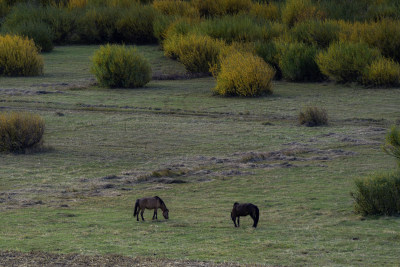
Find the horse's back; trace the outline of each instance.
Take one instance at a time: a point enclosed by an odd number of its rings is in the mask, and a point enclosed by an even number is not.
[[[234,208],[236,212],[237,216],[246,216],[251,214],[254,210],[258,209],[257,206],[251,203],[243,203],[241,204],[235,205]]]

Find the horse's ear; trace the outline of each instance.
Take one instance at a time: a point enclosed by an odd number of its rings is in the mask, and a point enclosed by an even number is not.
[[[239,205],[239,204],[240,203],[236,202],[235,201],[234,206]]]

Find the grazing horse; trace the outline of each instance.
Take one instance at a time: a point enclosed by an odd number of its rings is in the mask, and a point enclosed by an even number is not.
[[[137,221],[139,221],[139,212],[140,212],[142,220],[144,221],[143,214],[146,208],[147,209],[154,209],[153,220],[158,218],[157,217],[157,210],[159,207],[163,211],[163,215],[165,219],[168,219],[168,213],[169,211],[166,206],[164,202],[160,197],[156,196],[154,197],[150,197],[138,199],[136,201],[133,216],[137,216]]]
[[[254,222],[253,227],[256,228],[258,223],[259,217],[259,210],[257,206],[253,204],[249,203],[246,203],[240,204],[237,202],[235,202],[231,213],[231,217],[234,223],[235,227],[239,227],[240,226],[240,222],[239,217],[241,216],[245,216],[250,215]],[[237,225],[236,222],[236,217],[237,219]]]

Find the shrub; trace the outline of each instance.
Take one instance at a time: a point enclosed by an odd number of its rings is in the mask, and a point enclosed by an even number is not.
[[[4,30],[4,32],[11,34],[23,36],[33,40],[39,51],[45,52],[49,52],[53,50],[54,46],[52,40],[53,33],[49,26],[45,23],[41,22],[27,22],[19,24],[12,29]]]
[[[235,52],[222,59],[220,70],[216,78],[217,83],[215,88],[213,89],[214,93],[225,96],[241,96],[250,97],[259,96],[265,94],[272,94],[272,80],[275,73],[274,69],[264,62],[261,58],[250,53],[239,52]]]
[[[316,61],[322,73],[339,82],[350,82],[359,81],[367,66],[380,56],[380,54],[378,50],[370,48],[365,43],[348,43],[338,42],[330,45],[327,51],[320,52],[317,56]]]
[[[324,19],[325,15],[322,11],[318,10],[317,7],[312,4],[311,0],[288,0],[283,8],[282,13],[282,21],[290,27],[294,26],[297,23],[302,22],[307,20],[318,19]]]
[[[45,126],[43,119],[38,115],[28,113],[14,112],[9,113],[0,113],[0,152],[25,152],[36,149],[41,148],[43,141],[43,137]]]
[[[299,113],[299,115],[298,119],[300,124],[303,125],[310,127],[319,126],[328,124],[328,118],[326,110],[322,108],[319,108],[314,106],[310,106],[305,108]]]
[[[67,5],[68,9],[71,9],[69,10],[76,8],[83,8],[87,6],[88,2],[87,0],[69,0]]]
[[[390,59],[383,58],[379,58],[366,67],[364,73],[362,82],[367,85],[378,86],[382,86],[386,87],[399,85],[400,79],[400,65],[396,62]]]
[[[279,66],[282,72],[283,77],[288,80],[293,81],[315,81],[323,79],[323,76],[315,60],[316,55],[318,50],[315,46],[309,46],[305,44],[301,43],[291,43],[283,46],[279,60]]]
[[[193,0],[193,4],[199,12],[200,16],[205,17],[213,17],[217,16],[238,14],[239,12],[243,12],[247,13],[250,9],[252,5],[252,0]]]
[[[237,42],[246,42],[259,40],[263,40],[266,33],[263,26],[254,21],[251,17],[247,16],[239,15],[234,16],[226,16],[219,18],[210,19],[203,22],[196,28],[196,32],[200,34],[204,34],[217,39],[222,39],[228,43]]]
[[[195,18],[200,16],[198,10],[192,5],[188,2],[180,0],[156,0],[153,2],[153,6],[156,10],[160,11],[163,14],[173,16],[178,16],[191,17]]]
[[[210,73],[210,66],[215,65],[218,60],[219,55],[221,50],[225,45],[223,41],[216,40],[208,36],[203,36],[192,34],[185,36],[177,36],[177,41],[176,46],[178,58],[179,60],[185,67],[189,72],[198,73]]]
[[[147,43],[155,43],[156,39],[153,32],[153,23],[155,15],[154,9],[150,6],[135,5],[130,8],[124,12],[120,11],[120,17],[116,23],[116,31],[119,37],[118,41],[122,41],[128,43],[142,44]]]
[[[333,19],[340,19],[348,21],[360,21],[365,20],[368,8],[371,4],[372,1],[368,0],[359,0],[355,1],[351,0],[334,0],[336,1],[328,0],[320,0],[319,3],[320,9],[325,13],[328,18]]]
[[[279,9],[277,5],[273,3],[253,3],[249,12],[250,15],[260,19],[272,21],[276,21],[278,20],[280,16]]]
[[[326,21],[314,20],[310,20],[298,24],[293,27],[290,31],[290,36],[293,41],[298,42],[302,42],[310,45],[314,45],[321,48],[326,48],[333,42],[337,42],[339,39],[340,25],[336,21],[324,20]]]
[[[0,35],[0,76],[32,76],[41,75],[43,71],[43,59],[39,54],[37,48],[32,40],[22,37],[18,36],[6,35],[4,36]]]
[[[151,69],[147,60],[137,52],[136,48],[129,48],[124,46],[107,44],[106,46],[102,46],[94,53],[92,66],[91,70],[101,85],[108,87],[120,87],[125,88],[142,87],[150,81],[151,77]]]
[[[394,157],[397,161],[400,168],[400,128],[393,125],[391,129],[386,136],[386,141],[384,147],[383,147],[385,152],[390,155]]]
[[[162,43],[165,56],[175,59],[179,58],[178,57],[179,50],[178,43],[182,37],[182,36],[186,35],[191,31],[193,27],[192,24],[195,22],[190,19],[186,18],[180,18],[171,23],[165,31],[163,35],[165,39]]]
[[[394,171],[396,172],[382,173],[375,174],[365,178],[360,178],[355,180],[355,192],[352,192],[351,195],[355,201],[354,206],[356,213],[364,215],[398,215],[400,212],[400,171]]]
[[[255,53],[260,57],[267,63],[275,69],[276,73],[274,77],[276,79],[280,79],[282,76],[281,70],[279,66],[279,60],[278,49],[276,44],[273,40],[268,42],[259,42],[255,43]]]

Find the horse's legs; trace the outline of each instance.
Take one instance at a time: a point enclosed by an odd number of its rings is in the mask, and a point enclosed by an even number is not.
[[[238,228],[240,225],[240,217],[238,215],[237,219],[237,223],[238,227],[237,225]]]
[[[140,208],[137,213],[137,221],[139,221],[139,214]]]
[[[143,216],[144,210],[144,208],[141,212],[141,217],[143,222],[144,220]]]
[[[154,209],[154,212],[152,220],[153,218],[153,220],[156,219],[157,219],[157,209]]]

